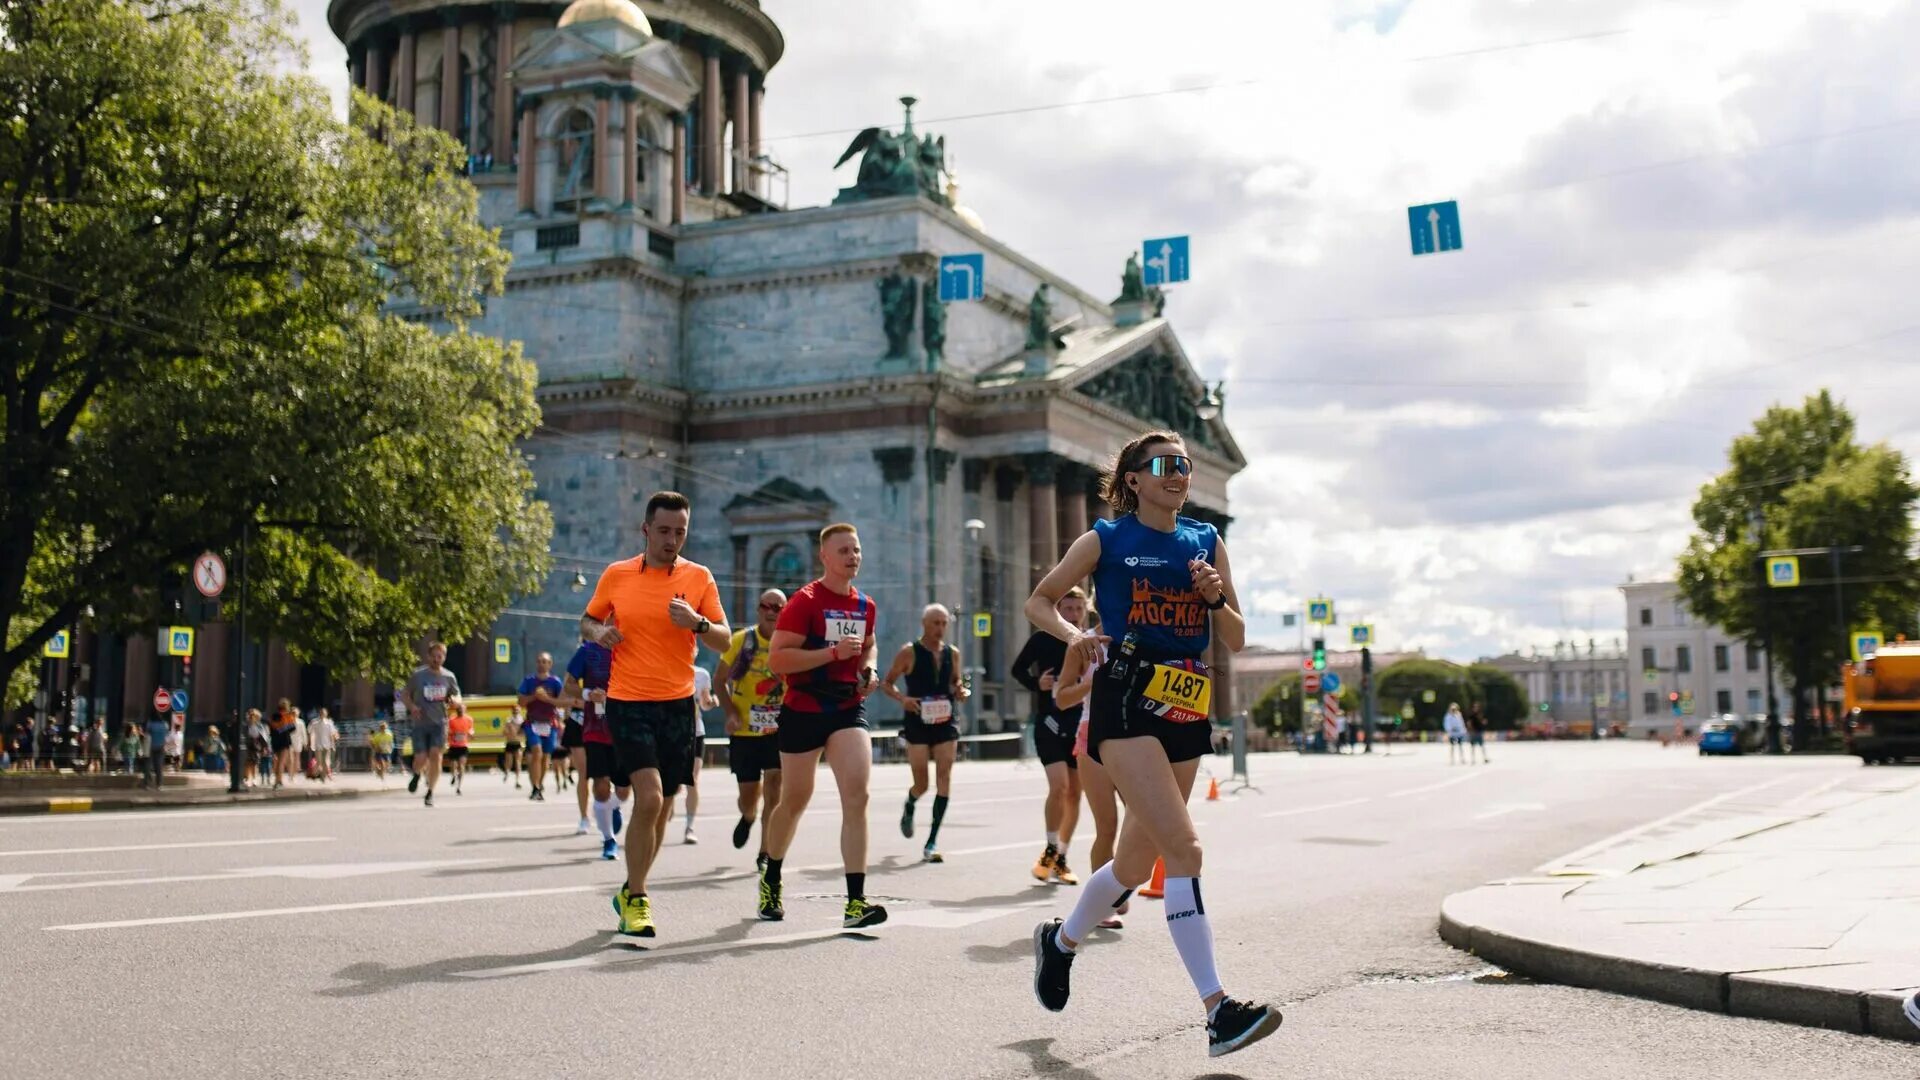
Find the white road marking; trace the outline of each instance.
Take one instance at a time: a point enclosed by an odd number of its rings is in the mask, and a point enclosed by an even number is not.
[[[345,864],[317,864],[235,868],[212,873],[30,885],[17,882],[44,875],[13,875],[0,878],[0,893],[12,893],[126,887],[205,881],[229,881],[275,877],[302,880],[329,880],[484,863],[490,861],[474,859]]]
[[[1482,821],[1494,819],[1512,813],[1542,811],[1546,809],[1545,805],[1537,802],[1527,803],[1493,804],[1485,811],[1474,816],[1473,820]]]
[[[476,901],[559,895],[605,891],[605,884],[596,884],[524,890],[453,894],[359,902],[196,914],[89,923],[65,924],[46,927],[47,931],[93,931],[278,917],[276,916],[435,905]]]
[[[138,852],[252,846],[275,846],[285,844],[335,841],[335,837],[309,836],[284,838],[141,844],[69,848],[59,848],[0,851],[0,857],[40,856],[109,853],[134,851]]]
[[[1358,805],[1372,801],[1369,796],[1336,802],[1295,808],[1262,814],[1262,818],[1279,818],[1295,816]]]
[[[1422,794],[1443,789],[1474,780],[1487,774],[1476,771],[1436,783],[1389,793],[1383,797],[1390,798],[1399,798]]]
[[[1796,779],[1792,774],[1713,797],[1651,822],[1621,831],[1537,867],[1535,873],[1550,874],[1563,867],[1574,865],[1594,854],[1621,843],[1664,827],[1692,815],[1721,804]]]

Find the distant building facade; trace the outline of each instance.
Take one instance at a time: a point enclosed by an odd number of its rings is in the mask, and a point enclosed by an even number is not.
[[[1701,722],[1724,713],[1752,717],[1765,714],[1766,657],[1761,646],[1732,637],[1720,628],[1694,616],[1686,607],[1674,582],[1630,582],[1622,586],[1627,628],[1626,663],[1633,673],[1636,688],[1630,699],[1632,723],[1636,731],[1671,731],[1677,720],[1684,729],[1697,732]],[[1675,716],[1673,695],[1679,695],[1680,715]]]
[[[1617,641],[1610,647],[1559,641],[1548,651],[1536,649],[1527,654],[1512,653],[1479,661],[1512,676],[1521,686],[1533,711],[1526,722],[1549,722],[1557,725],[1598,724],[1603,728],[1629,722],[1633,681],[1624,652]]]

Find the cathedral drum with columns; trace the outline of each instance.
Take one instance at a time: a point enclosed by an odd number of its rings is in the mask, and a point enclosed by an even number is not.
[[[353,84],[463,141],[485,217],[514,256],[504,295],[490,298],[475,330],[519,343],[539,369],[543,428],[523,449],[555,517],[555,570],[544,592],[523,598],[463,651],[463,684],[500,690],[518,681],[520,663],[542,649],[566,656],[588,589],[604,564],[639,552],[641,513],[651,491],[677,488],[695,504],[687,556],[713,568],[734,624],[750,623],[758,590],[801,586],[814,575],[812,536],[830,521],[856,523],[867,558],[858,584],[879,602],[881,636],[888,649],[916,635],[922,606],[938,600],[957,612],[955,637],[975,675],[974,722],[991,730],[1030,714],[1006,669],[1029,630],[1019,612],[1030,587],[1104,508],[1094,494],[1096,474],[1125,440],[1152,426],[1181,431],[1197,464],[1189,515],[1227,526],[1226,481],[1246,463],[1153,293],[1130,266],[1119,298],[1106,303],[993,239],[958,196],[940,139],[914,131],[911,98],[900,131],[863,131],[846,153],[859,161],[858,178],[827,207],[787,208],[784,172],[761,147],[766,78],[785,48],[781,32],[753,0],[577,0],[569,5],[428,0],[333,0],[328,22],[347,47]],[[941,255],[977,252],[986,259],[982,301],[942,304],[935,279]],[[513,664],[493,664],[492,638],[511,641]],[[972,637],[972,613],[992,615],[990,636]]]

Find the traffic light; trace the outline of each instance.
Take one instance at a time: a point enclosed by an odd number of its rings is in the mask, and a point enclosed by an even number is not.
[[[1327,660],[1325,644],[1325,638],[1317,637],[1312,640],[1312,666],[1315,671],[1324,671],[1327,667]]]
[[[1678,691],[1673,691],[1668,694],[1672,714],[1678,716],[1682,714],[1681,695]]]

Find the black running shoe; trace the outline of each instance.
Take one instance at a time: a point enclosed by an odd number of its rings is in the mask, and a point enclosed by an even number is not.
[[[1039,923],[1034,932],[1035,966],[1034,989],[1037,1000],[1048,1010],[1058,1012],[1066,1007],[1070,993],[1070,972],[1075,955],[1061,948],[1056,940],[1063,920],[1055,918]]]
[[[904,807],[900,823],[902,836],[909,839],[913,837],[914,829],[915,804],[910,799]]]
[[[417,793],[421,777],[419,773],[415,771],[412,775],[409,781],[408,788],[409,793]]]
[[[763,851],[756,856],[755,864],[758,871],[764,871],[766,867],[768,859],[768,855]]]
[[[1230,998],[1223,998],[1210,1017],[1207,1027],[1210,1057],[1218,1057],[1235,1052],[1277,1031],[1282,1022],[1282,1014],[1278,1009],[1268,1006],[1240,1002]]]
[[[433,795],[431,791],[426,793],[424,800],[424,805],[429,808],[433,806]]]
[[[761,871],[759,886],[759,898],[758,917],[765,921],[780,921],[784,919],[784,907],[782,901],[782,885],[766,881],[764,865]]]
[[[864,928],[884,923],[887,918],[887,912],[883,906],[872,904],[863,898],[848,898],[843,913],[843,928],[850,929]]]
[[[735,827],[732,834],[733,846],[737,849],[742,849],[750,837],[753,821],[743,816]]]

